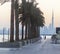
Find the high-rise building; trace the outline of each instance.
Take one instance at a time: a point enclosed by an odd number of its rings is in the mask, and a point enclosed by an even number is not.
[[[50,24],[48,25],[50,26],[44,26],[44,27],[40,29],[42,35],[43,34],[55,34],[56,32],[56,30],[54,26],[54,11],[52,9],[52,19]],[[44,29],[43,30],[43,28],[44,28]]]
[[[54,28],[54,11],[52,9],[52,28]]]

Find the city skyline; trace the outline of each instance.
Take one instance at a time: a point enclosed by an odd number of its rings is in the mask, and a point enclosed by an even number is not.
[[[46,26],[50,24],[52,19],[51,20],[52,16],[52,8],[54,12],[54,16],[55,20],[54,18],[55,23],[54,21],[55,27],[59,27],[58,26],[60,27],[60,19],[59,21],[60,15],[60,5],[59,7],[60,3],[60,0],[38,0],[37,2],[39,3],[38,7],[43,11],[45,17],[45,21],[46,25],[45,23]]]
[[[50,35],[55,34],[56,34],[56,27],[54,27],[54,18],[55,20],[54,15],[54,11],[52,9],[52,18],[50,19],[52,19],[50,24],[48,26],[44,26],[42,29],[40,26],[40,34],[52,34]]]

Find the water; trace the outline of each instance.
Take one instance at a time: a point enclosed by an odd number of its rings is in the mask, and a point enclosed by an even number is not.
[[[4,39],[3,40],[3,35],[0,35],[0,42],[5,42],[10,40],[10,35],[8,36],[9,35],[4,35]],[[22,35],[19,35],[19,39],[23,38],[22,37]],[[46,36],[47,39],[51,38],[51,36]],[[40,36],[42,37],[43,40],[44,38],[44,36]],[[14,34],[14,38],[15,40],[15,36]],[[25,39],[25,36],[24,37]]]
[[[0,42],[5,42],[10,40],[10,35],[3,35],[5,36],[1,35],[0,36]],[[23,38],[22,37],[22,35],[19,35],[19,39]],[[15,39],[15,34],[14,36],[14,41]],[[24,37],[25,39],[25,36]]]
[[[0,42],[4,42],[8,41],[10,36],[8,38],[8,35],[3,35],[5,36],[1,35],[0,36]]]

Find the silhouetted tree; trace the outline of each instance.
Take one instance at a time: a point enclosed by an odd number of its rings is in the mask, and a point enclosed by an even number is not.
[[[19,41],[19,18],[18,20],[19,16],[19,12],[17,11],[19,11],[18,7],[19,9],[19,5],[18,1],[20,0],[16,0],[15,3],[15,35],[16,33],[15,40],[18,41]]]
[[[10,31],[10,42],[14,42],[14,0],[11,0],[11,20]]]
[[[21,24],[25,25],[25,38],[29,37],[28,38],[30,39],[36,37],[38,37],[39,29],[39,27],[44,25],[44,19],[42,11],[38,8],[37,9],[37,4],[38,3],[34,4],[34,1],[30,2],[25,2],[25,6],[24,3],[23,5],[21,3],[22,7],[24,5],[24,7],[25,9],[21,10],[25,12],[22,12],[23,14],[20,19],[22,21],[20,22],[24,22]],[[24,17],[24,18],[23,19],[23,17]]]
[[[21,16],[22,20],[22,39],[23,41],[24,33],[24,24],[25,18],[26,8],[25,10],[26,6],[26,0],[22,0],[22,8],[21,6],[22,10],[22,18]]]

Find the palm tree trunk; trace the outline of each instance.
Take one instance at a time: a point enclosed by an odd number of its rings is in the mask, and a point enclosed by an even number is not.
[[[24,19],[25,10],[26,6],[25,7],[26,0],[22,0],[22,5],[23,13],[22,14]],[[22,39],[23,41],[24,31],[24,26],[22,21]]]
[[[22,23],[22,39],[23,41],[24,33],[24,25]]]
[[[30,17],[28,17],[28,39],[31,39],[31,30],[30,21]]]
[[[18,0],[16,0],[15,3],[15,26],[16,32],[15,30],[16,34],[15,39],[17,41],[19,41],[19,25],[18,14]]]
[[[11,20],[10,31],[10,42],[14,42],[14,0],[11,0]]]
[[[38,27],[38,31],[39,35],[38,37],[40,37],[40,27]]]
[[[39,38],[40,36],[40,25],[39,27]]]
[[[32,28],[32,38],[36,38],[37,33],[36,32],[36,27],[33,23]]]
[[[40,28],[41,27],[37,26],[37,38],[40,37]]]

